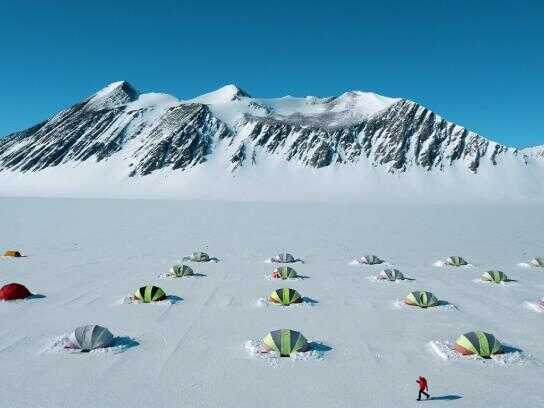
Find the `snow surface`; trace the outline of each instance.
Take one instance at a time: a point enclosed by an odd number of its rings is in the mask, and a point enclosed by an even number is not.
[[[331,204],[202,202],[153,200],[45,199],[1,198],[0,250],[18,248],[29,257],[18,259],[0,258],[0,283],[19,282],[43,297],[26,301],[0,302],[0,388],[3,408],[101,407],[265,407],[280,399],[298,407],[374,407],[399,408],[416,406],[416,376],[427,376],[432,396],[443,398],[427,403],[434,406],[527,408],[544,406],[542,390],[544,315],[527,307],[544,296],[544,273],[540,268],[523,268],[516,264],[542,254],[542,206],[416,206]],[[504,358],[490,361],[452,356],[444,359],[430,349],[429,342],[445,345],[474,328],[492,332],[513,351]],[[286,359],[254,355],[255,345],[268,331],[281,328],[299,329],[313,345],[315,352]],[[118,349],[89,353],[75,353],[62,349],[59,342],[78,326],[93,323],[107,326],[119,340]],[[415,280],[397,284],[378,284],[366,279],[384,266],[350,266],[349,261],[366,253],[378,253]],[[263,277],[275,267],[262,259],[286,249],[306,260],[295,268],[308,279],[271,282]],[[200,279],[156,279],[184,255],[204,248],[222,262],[194,264],[195,271],[205,276]],[[459,307],[451,312],[392,307],[392,301],[423,288]],[[256,300],[281,286],[289,286],[317,302],[314,307],[257,307]],[[119,299],[150,283],[158,284],[170,295],[184,299],[177,304],[118,304]],[[477,285],[472,281],[487,269],[501,269],[519,285]],[[451,254],[461,254],[478,266],[473,268],[435,268],[432,262]]]

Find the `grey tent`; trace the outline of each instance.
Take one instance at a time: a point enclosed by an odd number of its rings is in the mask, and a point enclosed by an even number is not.
[[[214,262],[218,261],[218,259],[213,257],[211,257],[205,252],[194,252],[189,256],[183,257],[183,261],[203,262],[207,262],[214,261]]]
[[[176,264],[171,267],[169,272],[168,275],[171,276],[180,277],[191,276],[195,275],[193,269],[186,265],[182,264]]]
[[[386,269],[382,271],[377,275],[378,280],[379,279],[393,281],[400,280],[404,280],[405,278],[404,276],[399,270],[395,269]]]
[[[270,259],[271,262],[278,263],[292,263],[299,262],[303,263],[304,262],[300,259],[296,258],[291,254],[286,252],[283,252],[274,257]]]
[[[361,257],[358,262],[361,264],[370,265],[374,265],[383,263],[384,261],[378,257],[374,255],[366,255],[362,257]]]
[[[109,347],[113,342],[114,336],[107,328],[97,325],[86,325],[75,329],[72,340],[71,348],[81,349],[83,351],[88,351],[96,349]]]

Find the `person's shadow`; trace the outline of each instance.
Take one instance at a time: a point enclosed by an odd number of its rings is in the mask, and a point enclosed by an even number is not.
[[[428,399],[428,400],[441,401],[447,401],[461,399],[462,397],[463,396],[455,395],[444,395],[442,396],[433,396],[429,398]]]

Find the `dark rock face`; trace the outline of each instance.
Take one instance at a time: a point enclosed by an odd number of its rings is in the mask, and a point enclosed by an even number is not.
[[[161,169],[180,171],[205,163],[210,156],[217,153],[231,170],[257,165],[268,157],[276,157],[282,160],[297,161],[307,166],[318,168],[366,161],[373,166],[380,167],[391,173],[403,172],[413,167],[440,171],[457,163],[475,174],[482,164],[496,165],[507,155],[518,159],[518,151],[490,141],[444,119],[417,103],[407,100],[399,100],[376,114],[344,126],[331,126],[321,116],[319,120],[308,120],[296,114],[280,118],[269,116],[263,107],[263,116],[244,115],[237,125],[229,127],[215,116],[207,105],[200,103],[177,103],[161,106],[131,104],[140,98],[136,90],[125,81],[111,85],[84,101],[31,128],[0,139],[0,170],[36,171],[70,162],[125,160],[129,176],[144,176]],[[249,97],[244,92],[233,99]]]

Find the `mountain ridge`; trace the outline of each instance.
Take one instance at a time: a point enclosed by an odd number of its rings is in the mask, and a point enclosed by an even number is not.
[[[0,139],[0,174],[32,174],[59,167],[76,168],[85,164],[86,169],[106,164],[115,169],[117,179],[146,177],[154,173],[166,174],[170,177],[188,177],[191,169],[198,169],[199,174],[205,173],[212,163],[221,171],[234,177],[247,177],[250,171],[258,179],[259,169],[273,163],[293,164],[303,172],[315,172],[324,169],[349,168],[355,177],[367,167],[384,174],[400,176],[417,171],[421,178],[430,173],[443,174],[455,171],[476,177],[484,168],[486,174],[501,166],[509,166],[516,175],[531,171],[544,163],[544,145],[520,150],[493,141],[445,119],[419,103],[407,99],[386,97],[369,92],[351,91],[335,97],[313,97],[254,98],[237,86],[230,85],[189,100],[180,100],[168,94],[154,93],[140,93],[125,80],[111,84],[92,95],[32,127]]]

